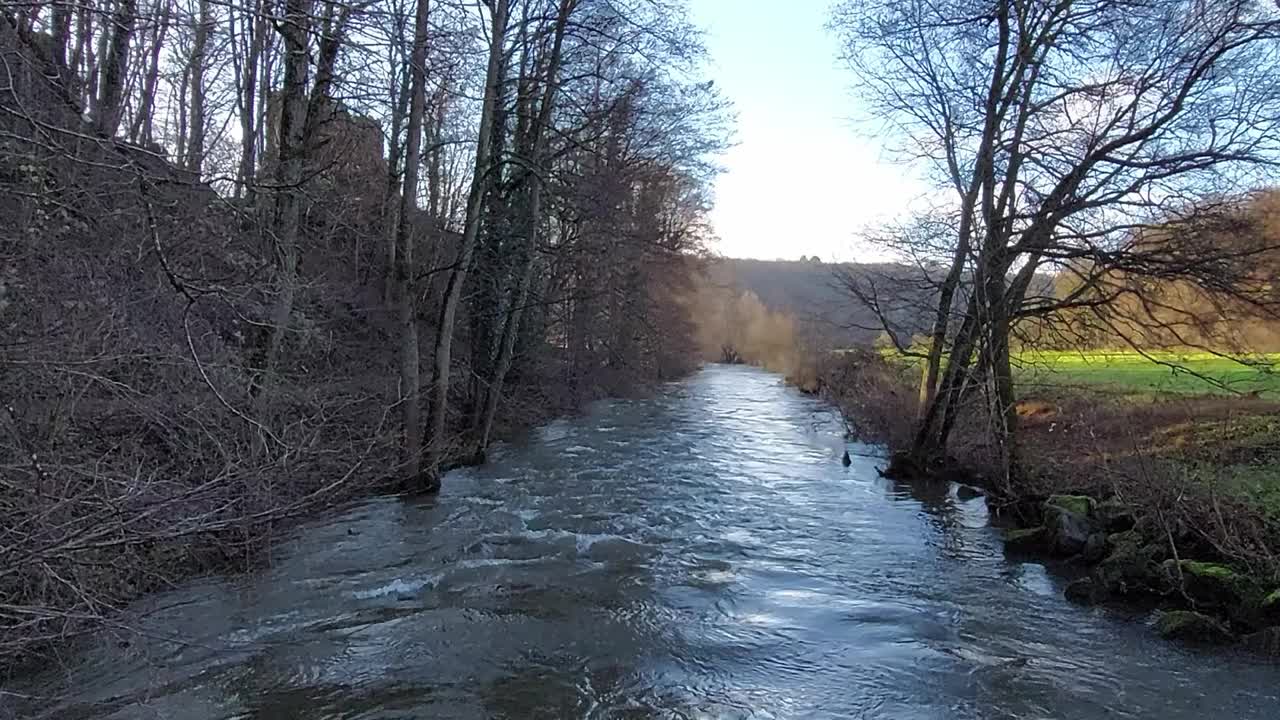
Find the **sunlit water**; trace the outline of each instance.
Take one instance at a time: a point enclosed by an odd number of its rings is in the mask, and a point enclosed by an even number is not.
[[[875,448],[853,445],[854,465],[842,467],[842,427],[826,406],[782,386],[776,376],[752,369],[713,367],[649,400],[602,403],[584,417],[554,423],[526,441],[495,452],[488,467],[450,475],[438,500],[372,500],[336,517],[300,529],[265,572],[204,582],[153,598],[125,615],[121,631],[102,636],[49,680],[21,690],[61,697],[38,706],[57,718],[274,719],[387,718],[1280,718],[1280,670],[1241,657],[1196,653],[1163,643],[1138,619],[1073,606],[1062,599],[1062,581],[1038,565],[1006,559],[981,499],[961,502],[950,487],[899,485],[877,477]]]

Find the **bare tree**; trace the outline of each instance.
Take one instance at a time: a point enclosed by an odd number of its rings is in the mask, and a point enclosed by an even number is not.
[[[1022,315],[1028,291],[1041,269],[1086,256],[1099,262],[1098,270],[1156,256],[1151,246],[1133,243],[1134,230],[1186,214],[1209,215],[1215,197],[1259,183],[1258,171],[1275,161],[1280,100],[1272,67],[1278,49],[1276,12],[1249,0],[1206,3],[1193,0],[1001,0],[997,2],[848,2],[839,7],[834,24],[842,31],[863,91],[880,116],[907,141],[953,197],[954,237],[938,289],[921,418],[912,455],[920,463],[943,452],[967,388],[985,387],[1008,477],[1017,476],[1015,401],[1010,358],[1010,331]],[[1250,285],[1223,277],[1216,286],[1244,293]]]
[[[417,485],[427,487],[437,484],[439,470],[446,447],[446,424],[448,415],[453,338],[458,309],[480,229],[482,207],[493,171],[492,136],[498,100],[505,80],[506,48],[510,0],[493,0],[490,4],[489,51],[471,185],[467,200],[466,213],[460,248],[444,294],[436,336],[432,379],[433,393],[427,430],[428,454]]]
[[[415,478],[419,476],[421,447],[419,366],[420,358],[414,256],[415,239],[410,233],[411,215],[416,205],[426,102],[425,97],[429,0],[418,0],[415,17],[412,51],[409,59],[410,95],[402,191],[397,216],[396,245],[399,249],[396,278],[399,294],[398,298],[401,340],[400,401],[403,407],[403,436],[405,460],[408,476]]]
[[[199,176],[203,168],[206,145],[206,84],[205,73],[208,61],[209,36],[212,30],[213,19],[210,10],[210,0],[198,0],[198,10],[194,20],[194,38],[188,68],[189,79],[188,84],[190,102],[189,107],[190,129],[186,146],[185,168]]]
[[[131,41],[136,20],[136,0],[118,0],[115,11],[111,17],[110,40],[106,41],[107,33],[102,33],[103,43],[100,80],[94,111],[94,127],[101,135],[114,136],[120,121],[123,91]]]
[[[238,75],[238,102],[240,110],[241,152],[238,172],[239,180],[237,192],[244,190],[252,191],[255,180],[258,159],[257,150],[261,127],[259,120],[260,107],[258,98],[260,79],[262,73],[261,58],[268,38],[265,0],[252,0],[246,7],[246,11],[241,20],[243,32],[247,37],[246,49],[241,69]],[[265,88],[269,83],[262,82]]]

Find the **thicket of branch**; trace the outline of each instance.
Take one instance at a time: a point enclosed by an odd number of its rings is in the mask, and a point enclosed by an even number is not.
[[[439,470],[477,457],[491,439],[608,393],[629,393],[689,370],[699,361],[687,302],[702,251],[711,156],[723,143],[723,104],[695,78],[700,49],[678,8],[649,2],[499,0],[499,4],[287,0],[224,4],[198,0],[49,2],[0,7],[0,432],[0,666],[42,659],[60,640],[103,621],[132,596],[192,574],[261,559],[278,522],[374,489],[429,488]],[[416,421],[427,410],[444,419],[439,432]]]

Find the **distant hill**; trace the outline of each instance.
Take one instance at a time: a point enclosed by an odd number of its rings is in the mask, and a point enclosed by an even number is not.
[[[855,297],[847,287],[851,279],[888,297],[891,291],[895,299],[884,303],[892,327],[908,336],[924,331],[930,323],[929,310],[933,293],[926,288],[919,287],[919,271],[905,266],[890,264],[864,264],[722,258],[713,265],[710,275],[716,283],[735,286],[753,293],[770,309],[791,314],[799,322],[806,339],[833,347],[871,344],[881,333],[881,323],[875,312]]]

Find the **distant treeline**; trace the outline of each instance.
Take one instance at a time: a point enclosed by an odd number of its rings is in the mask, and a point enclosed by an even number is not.
[[[789,313],[770,309],[751,291],[735,286],[721,286],[704,280],[695,291],[692,306],[697,319],[699,348],[703,361],[752,364],[785,374],[794,372],[805,357],[801,336],[797,331],[797,323]]]
[[[1151,272],[1142,263],[1102,269],[1086,259],[1060,263],[1050,283],[1042,287],[1043,301],[1061,304],[1064,308],[1050,315],[1030,318],[1019,327],[1014,339],[1024,345],[1055,349],[1132,349],[1200,348],[1232,352],[1280,353],[1280,322],[1273,310],[1280,302],[1280,287],[1272,281],[1280,272],[1280,190],[1267,190],[1240,197],[1227,205],[1213,224],[1191,230],[1174,223],[1135,230],[1135,246],[1157,256],[1171,235],[1195,234],[1193,242],[1247,259],[1251,269],[1230,278],[1235,287],[1218,287],[1214,281],[1215,263],[1226,262],[1205,252],[1202,275]]]
[[[1213,348],[1228,351],[1280,353],[1280,323],[1266,307],[1212,292],[1186,278],[1116,268],[1097,273],[1090,262],[1077,260],[1044,265],[1029,284],[1028,301],[1054,306],[1055,312],[1029,316],[1017,325],[1010,341],[1016,346],[1052,349]],[[714,262],[708,272],[712,285],[735,288],[742,313],[772,317],[771,323],[807,347],[924,346],[944,269],[903,263],[816,263],[811,259],[790,261],[724,258]],[[1257,243],[1280,247],[1280,190],[1266,190],[1237,199],[1222,220],[1203,230],[1199,242],[1230,248],[1234,242],[1256,263],[1259,284],[1280,272],[1280,251],[1254,252]],[[1157,248],[1163,234],[1188,232],[1175,223],[1164,229],[1158,224],[1132,231],[1145,243]],[[966,280],[957,287],[957,298],[964,300],[972,288]],[[1280,303],[1280,287],[1270,289]]]

